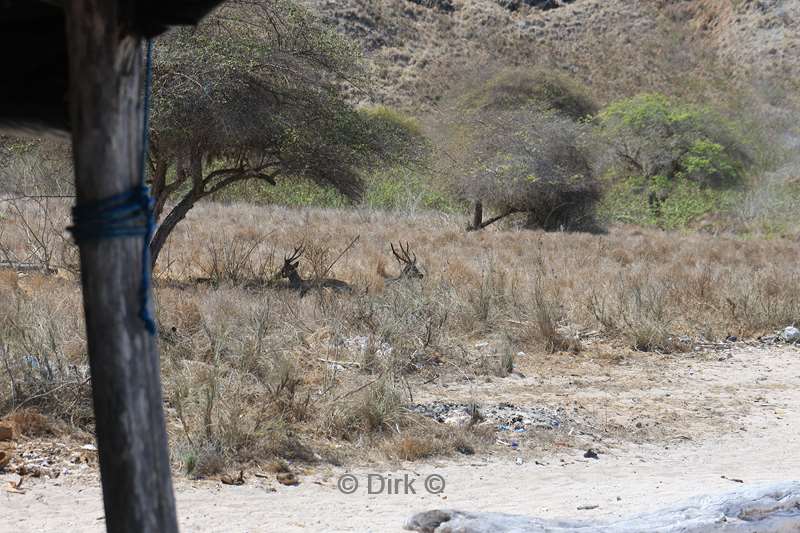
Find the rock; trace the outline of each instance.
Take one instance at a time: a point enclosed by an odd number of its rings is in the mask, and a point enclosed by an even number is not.
[[[474,455],[475,453],[474,449],[471,445],[467,444],[460,444],[460,445],[456,447],[456,451],[464,455]]]
[[[780,335],[781,339],[788,343],[797,343],[800,339],[800,329],[793,326],[788,326],[782,331]]]
[[[16,440],[19,436],[19,429],[16,423],[9,420],[0,421],[0,441],[11,441]]]
[[[585,452],[583,456],[584,458],[599,459],[599,458],[598,454],[594,450],[590,448]]]
[[[293,472],[281,472],[276,475],[277,481],[283,485],[292,486],[296,486],[300,484],[298,479]]]
[[[220,479],[223,484],[230,485],[242,485],[245,483],[243,475],[243,470],[240,470],[239,474],[235,477],[228,475],[223,475]]]

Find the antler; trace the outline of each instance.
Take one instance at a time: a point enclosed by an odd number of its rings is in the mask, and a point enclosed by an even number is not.
[[[285,262],[289,263],[293,262],[301,257],[304,251],[304,247],[302,244],[298,247],[294,247],[294,251],[291,257],[286,257],[285,255]]]
[[[398,262],[408,264],[413,264],[416,262],[416,258],[415,254],[410,253],[410,246],[407,241],[406,245],[404,249],[402,242],[399,242],[401,253],[398,253],[391,242],[390,245],[392,251]],[[413,255],[413,259],[411,256]]]

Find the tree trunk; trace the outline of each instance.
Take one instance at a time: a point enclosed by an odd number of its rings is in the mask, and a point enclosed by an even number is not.
[[[157,159],[155,163],[155,167],[152,179],[151,193],[155,201],[153,215],[155,221],[159,220],[164,208],[168,194],[166,190],[167,186],[166,181],[167,172],[169,167],[166,161],[162,159]]]
[[[128,238],[80,241],[81,272],[98,446],[107,530],[117,532],[177,533],[167,441],[162,406],[157,341],[146,330],[139,316],[143,238]],[[121,0],[71,0],[64,3],[67,25],[70,89],[69,98],[78,204],[88,204],[125,191],[138,184],[142,138],[141,82],[143,77],[141,39],[126,32],[132,26],[134,3]]]
[[[476,231],[482,229],[483,215],[483,209],[482,202],[478,200],[474,203],[473,218],[472,225],[467,228],[468,231]]]
[[[178,223],[182,220],[195,204],[198,198],[193,192],[189,192],[169,213],[164,219],[158,227],[150,244],[151,266],[155,266],[158,257],[167,239]]]
[[[170,212],[159,226],[150,244],[151,267],[155,266],[158,257],[169,235],[180,221],[184,219],[186,215],[196,202],[207,195],[204,181],[202,155],[199,150],[191,149],[188,164],[184,169],[183,163],[179,162],[178,172],[186,172],[192,181],[192,189]],[[162,195],[164,203],[168,195]]]

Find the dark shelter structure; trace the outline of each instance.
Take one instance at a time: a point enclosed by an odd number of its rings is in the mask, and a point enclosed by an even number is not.
[[[78,243],[97,436],[107,529],[116,532],[176,532],[177,526],[161,394],[159,358],[156,339],[144,318],[150,316],[148,263],[143,246],[152,229],[148,198],[142,187],[146,147],[145,94],[143,83],[148,70],[145,42],[173,25],[195,24],[221,0],[0,0],[0,45],[4,58],[0,76],[0,133],[51,132],[71,135],[75,170],[76,205],[73,232]]]
[[[69,80],[66,13],[70,0],[0,0],[0,49],[5,51],[3,55],[4,66],[0,71],[0,129],[7,130],[12,127],[39,130],[68,131],[70,119],[68,109],[69,92],[68,85]],[[175,25],[193,25],[223,0],[119,0],[108,8],[118,20],[120,31],[143,38],[155,37]],[[91,16],[91,11],[83,11],[86,17]]]

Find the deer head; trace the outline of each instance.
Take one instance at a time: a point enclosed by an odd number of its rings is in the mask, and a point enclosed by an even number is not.
[[[390,246],[393,253],[401,268],[400,278],[411,279],[421,279],[425,276],[419,269],[416,264],[417,260],[416,255],[410,252],[410,247],[407,241],[404,249],[402,242],[399,243],[400,252],[398,252],[390,242]]]
[[[280,272],[281,277],[285,278],[289,278],[292,274],[297,272],[297,268],[299,264],[299,259],[302,255],[304,251],[303,245],[294,248],[293,254],[289,257],[284,256],[284,263],[282,268]]]

